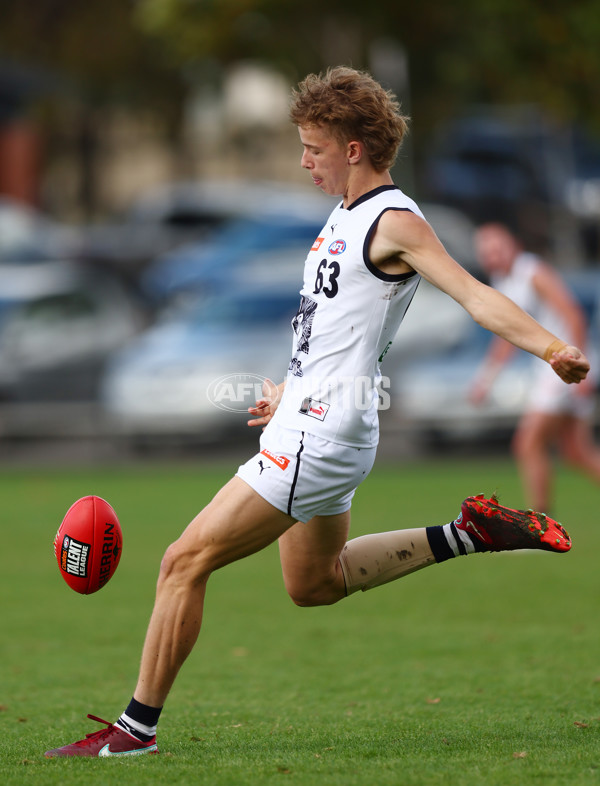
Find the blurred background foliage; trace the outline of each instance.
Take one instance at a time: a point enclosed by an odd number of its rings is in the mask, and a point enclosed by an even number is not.
[[[177,115],[190,82],[217,76],[220,68],[245,58],[257,59],[271,64],[295,81],[309,71],[340,62],[369,68],[373,46],[386,37],[404,47],[410,66],[411,106],[416,127],[427,127],[471,102],[537,102],[562,121],[578,121],[600,130],[600,108],[596,99],[600,75],[600,14],[597,0],[574,0],[567,4],[553,0],[456,0],[451,4],[436,0],[410,4],[381,0],[368,6],[358,0],[190,0],[88,0],[83,4],[65,0],[36,0],[34,7],[19,0],[3,0],[0,47],[4,57],[27,60],[64,77],[92,102],[125,100],[143,103]]]

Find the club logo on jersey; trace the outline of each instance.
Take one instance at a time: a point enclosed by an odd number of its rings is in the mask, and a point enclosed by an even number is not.
[[[338,255],[343,253],[346,249],[346,241],[339,239],[334,241],[329,245],[328,249],[328,253],[332,255]]]
[[[302,295],[298,310],[292,321],[292,326],[295,333],[298,337],[297,347],[297,351],[308,354],[309,346],[309,341],[312,330],[312,324],[317,306],[317,302],[306,296]]]
[[[61,568],[68,574],[79,577],[87,577],[88,560],[90,548],[90,544],[80,542],[66,535],[63,539],[61,550]]]
[[[261,451],[261,455],[263,455],[275,463],[280,469],[284,470],[289,466],[290,459],[286,457],[277,455],[265,448]]]
[[[303,401],[299,409],[300,413],[319,420],[324,421],[329,408],[330,404],[307,397]]]
[[[303,373],[302,364],[301,360],[297,359],[298,358],[293,357],[290,361],[288,369],[293,375],[299,377],[303,377]]]
[[[324,238],[322,237],[317,237],[314,242],[311,248],[311,251],[315,251],[319,250],[320,247],[323,242]]]

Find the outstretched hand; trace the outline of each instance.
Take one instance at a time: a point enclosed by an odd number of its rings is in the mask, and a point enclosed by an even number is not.
[[[586,378],[590,368],[590,364],[583,352],[575,346],[565,346],[559,351],[553,353],[549,361],[551,366],[555,372],[562,380],[568,384],[574,383],[577,384]]]
[[[280,402],[283,390],[283,384],[278,386],[270,379],[266,377],[262,387],[262,397],[256,401],[254,406],[248,408],[248,412],[255,417],[247,422],[247,425],[252,427],[259,426],[265,427],[273,416]]]

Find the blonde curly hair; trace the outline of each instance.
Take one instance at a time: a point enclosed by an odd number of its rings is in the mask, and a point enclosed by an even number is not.
[[[369,73],[342,66],[329,68],[324,74],[308,74],[293,91],[289,115],[291,122],[300,127],[313,125],[327,127],[338,142],[342,144],[355,140],[362,143],[373,167],[378,172],[389,170],[394,163],[403,139],[408,130],[408,117],[401,114],[399,102],[391,91],[386,91]]]

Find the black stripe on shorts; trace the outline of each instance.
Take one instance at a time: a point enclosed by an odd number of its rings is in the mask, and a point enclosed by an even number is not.
[[[300,465],[300,457],[303,450],[303,446],[304,432],[301,432],[302,436],[301,435],[300,445],[299,449],[296,455],[296,464],[293,482],[290,491],[287,510],[288,515],[292,516],[292,508],[295,490],[299,473]]]

